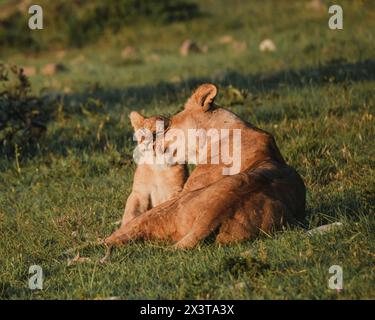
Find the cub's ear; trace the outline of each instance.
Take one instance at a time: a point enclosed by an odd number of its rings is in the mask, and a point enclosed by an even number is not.
[[[216,86],[212,84],[208,83],[207,83],[198,87],[193,94],[189,102],[186,107],[192,103],[190,102],[194,102],[195,105],[199,107],[204,111],[207,111],[214,100],[216,96],[218,91]]]
[[[131,123],[131,124],[135,131],[142,127],[144,122],[144,117],[142,115],[135,111],[132,111],[129,116]]]

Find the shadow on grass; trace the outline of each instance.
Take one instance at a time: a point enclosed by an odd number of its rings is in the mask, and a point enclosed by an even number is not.
[[[19,297],[28,293],[27,291],[28,289],[30,293],[30,289],[26,288],[17,288],[12,285],[8,282],[4,282],[0,284],[0,299],[3,300],[7,300],[15,297]]]
[[[136,109],[155,101],[166,103],[172,103],[178,101],[182,104],[196,87],[205,82],[212,82],[220,86],[226,86],[231,85],[237,88],[249,90],[253,94],[263,93],[269,91],[275,90],[281,87],[300,88],[309,85],[323,85],[329,83],[341,83],[375,80],[375,61],[371,60],[361,61],[354,63],[349,63],[342,60],[332,60],[328,64],[296,70],[286,70],[273,73],[259,73],[246,75],[234,70],[229,70],[219,76],[211,77],[190,78],[178,83],[166,82],[162,81],[154,85],[137,86],[122,88],[97,88],[91,93],[75,93],[65,96],[64,101],[68,111],[73,113],[78,112],[77,103],[83,103],[89,98],[101,99],[109,106],[120,104],[132,105]],[[103,108],[102,112],[108,112],[108,109]]]
[[[318,226],[338,221],[344,216],[349,218],[354,221],[358,221],[362,216],[369,215],[375,210],[375,197],[371,189],[373,187],[369,186],[365,189],[361,189],[360,192],[350,189],[344,191],[336,194],[327,196],[323,195],[321,199],[311,199],[310,204],[311,207],[306,210],[310,221],[314,226]]]
[[[133,149],[137,145],[133,140],[133,132],[126,130],[122,131],[118,129],[114,129],[109,125],[98,139],[97,128],[90,130],[84,134],[82,134],[78,137],[75,136],[74,129],[59,128],[52,133],[45,141],[47,145],[47,151],[60,156],[65,156],[68,154],[68,150],[76,152],[87,152],[85,153],[103,152],[107,149],[109,145],[114,144],[116,145],[116,150],[122,153],[129,148]]]
[[[236,71],[228,71],[220,76],[214,77],[191,78],[179,83],[163,82],[141,86],[133,86],[122,88],[105,88],[95,85],[88,91],[68,94],[62,97],[65,116],[82,116],[83,120],[86,116],[83,111],[82,104],[87,106],[88,100],[99,99],[101,107],[94,109],[98,116],[109,114],[118,115],[128,111],[123,106],[130,106],[134,109],[142,108],[157,100],[158,105],[166,105],[177,102],[183,104],[194,88],[205,82],[212,82],[221,87],[232,85],[237,88],[248,90],[253,94],[259,94],[285,87],[292,88],[300,88],[310,85],[323,85],[329,83],[345,83],[375,80],[375,61],[369,60],[350,63],[343,60],[334,60],[325,65],[304,68],[299,70],[286,70],[273,73],[259,73],[246,75]],[[124,132],[115,128],[114,123],[107,123],[104,128],[102,138],[98,140],[96,134],[93,130],[82,135],[75,134],[72,128],[61,127],[41,141],[41,150],[31,150],[23,153],[22,158],[30,158],[37,154],[48,152],[62,156],[66,155],[68,150],[85,151],[89,152],[98,151],[103,151],[108,141],[123,150],[132,138],[132,132],[128,131]],[[264,121],[274,121],[275,117],[281,117],[283,113],[275,114],[275,110],[268,110],[264,109],[259,116]],[[301,115],[295,112],[289,116],[297,117]]]

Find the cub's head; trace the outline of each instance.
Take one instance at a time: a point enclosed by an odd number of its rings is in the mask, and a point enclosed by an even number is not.
[[[145,142],[146,139],[153,139],[148,143],[154,142],[156,137],[157,133],[163,134],[164,130],[168,127],[169,123],[169,119],[160,115],[153,116],[146,118],[136,111],[132,111],[129,116],[132,126],[134,130],[136,139],[138,144]]]
[[[130,113],[130,118],[131,124],[134,130],[134,138],[137,142],[137,146],[133,153],[133,158],[137,164],[164,164],[158,155],[162,154],[164,149],[163,145],[164,137],[164,133],[169,124],[169,119],[159,115],[146,118],[137,112],[135,111]]]

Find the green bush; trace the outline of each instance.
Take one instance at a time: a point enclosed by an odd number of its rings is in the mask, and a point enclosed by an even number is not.
[[[12,12],[0,21],[0,46],[11,48],[20,48],[38,50],[60,45],[78,47],[97,40],[108,30],[114,33],[118,32],[125,26],[136,23],[141,20],[156,24],[162,24],[191,19],[199,15],[199,9],[197,4],[186,0],[110,0],[106,1],[98,0],[77,0],[67,1],[57,0],[53,1],[47,0],[42,0],[38,2],[43,7],[44,29],[37,32],[27,29],[29,14],[17,12]]]
[[[53,106],[42,99],[34,96],[30,94],[30,84],[23,72],[23,70],[15,66],[7,66],[0,63],[0,151],[9,154],[13,154],[16,146],[23,150],[38,142],[46,130],[46,124],[51,119],[53,112]]]

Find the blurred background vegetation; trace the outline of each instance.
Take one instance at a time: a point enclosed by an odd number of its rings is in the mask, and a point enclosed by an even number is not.
[[[374,298],[375,206],[375,95],[375,0],[265,0],[259,1],[229,0],[108,0],[39,0],[44,12],[44,29],[30,31],[27,23],[30,0],[0,0],[0,235],[0,298],[103,298],[117,296],[124,298],[232,299],[309,298],[313,299]],[[67,265],[67,260],[74,257],[63,252],[111,234],[123,211],[124,203],[131,190],[134,170],[132,129],[128,117],[131,110],[137,110],[147,116],[155,114],[172,115],[179,111],[195,86],[208,81],[220,87],[216,103],[228,108],[245,120],[273,134],[285,158],[302,176],[307,186],[307,229],[328,222],[340,221],[345,224],[341,230],[324,236],[306,237],[303,230],[297,229],[222,248],[209,241],[188,252],[171,252],[168,246],[138,242],[117,250],[105,266],[99,266],[97,261],[103,254],[102,248],[92,248],[79,254],[91,256],[91,263]],[[28,269],[31,264],[42,264],[46,277],[44,290],[36,292],[27,289]],[[344,291],[327,289],[327,270],[333,263],[344,266]],[[330,30],[328,8],[333,3],[341,5],[344,11],[344,30]]]
[[[199,15],[199,8],[197,4],[189,0],[110,0],[106,1],[96,0],[72,0],[68,1],[58,0],[53,1],[45,0],[38,1],[38,5],[42,6],[45,20],[46,31],[42,32],[42,36],[30,30],[25,30],[29,16],[24,13],[31,1],[3,1],[0,17],[0,46],[31,51],[39,51],[54,48],[79,47],[98,40],[106,33],[118,33],[127,27],[143,23],[162,24],[167,24],[172,22],[189,20]]]

